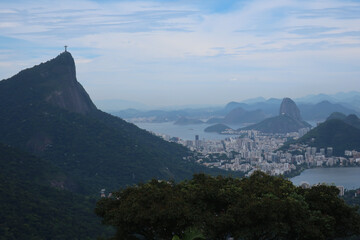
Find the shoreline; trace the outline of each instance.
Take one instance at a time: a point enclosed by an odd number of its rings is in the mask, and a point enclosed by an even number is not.
[[[300,174],[287,179],[297,186],[302,182],[307,182],[311,185],[321,183],[325,183],[331,185],[333,184],[337,186],[343,186],[347,190],[352,190],[360,188],[360,166],[337,166],[335,167],[316,167],[304,169],[303,168]],[[305,170],[312,170],[307,173],[300,177],[301,173]]]
[[[356,165],[354,166],[326,166],[316,167],[318,166],[312,167],[308,167],[306,168],[302,167],[301,169],[297,169],[293,171],[288,174],[283,175],[284,178],[289,179],[293,178],[297,176],[301,175],[302,172],[306,170],[315,169],[323,169],[328,168],[326,169],[339,168],[360,168],[360,166]],[[300,165],[298,166],[301,166],[306,165],[304,164]]]

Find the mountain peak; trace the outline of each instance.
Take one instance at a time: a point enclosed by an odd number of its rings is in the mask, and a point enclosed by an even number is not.
[[[51,60],[48,61],[55,61],[59,63],[61,63],[65,65],[71,65],[75,67],[75,63],[73,58],[70,52],[66,51],[63,52],[58,55],[58,56]]]
[[[51,67],[54,72],[62,76],[59,80],[58,84],[58,88],[53,90],[46,98],[46,101],[52,104],[60,107],[69,111],[84,114],[96,109],[95,105],[94,105],[89,96],[80,83],[76,80],[76,72],[75,63],[73,58],[70,52],[65,51],[52,60],[44,64],[54,65]]]
[[[73,58],[70,52],[68,51],[63,51],[65,52],[61,52],[56,58],[53,59],[61,58],[59,57],[66,58],[67,58],[73,61]]]
[[[301,121],[302,121],[302,119],[300,114],[300,110],[299,109],[293,100],[289,98],[284,98],[281,104],[280,109],[279,115],[286,115],[296,120]]]
[[[24,102],[28,104],[39,102],[46,102],[50,104],[72,112],[83,114],[85,114],[97,109],[91,100],[89,96],[80,83],[76,80],[76,69],[74,60],[70,52],[64,51],[56,57],[46,62],[24,70],[12,77],[4,81],[1,81],[4,91],[12,92],[16,92],[17,96],[8,96],[8,99],[14,103]]]
[[[34,67],[34,68],[42,66],[45,67],[44,71],[49,70],[50,70],[54,73],[56,73],[62,75],[66,74],[68,77],[60,79],[63,81],[76,81],[77,83],[76,76],[76,69],[75,62],[70,52],[66,51],[65,53],[65,51],[61,53],[56,57],[46,62]]]

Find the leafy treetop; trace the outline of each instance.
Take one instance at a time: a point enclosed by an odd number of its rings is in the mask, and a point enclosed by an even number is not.
[[[338,197],[338,189],[333,186],[315,186],[310,189],[303,189],[295,186],[289,181],[279,177],[273,177],[260,172],[255,172],[251,177],[239,179],[219,176],[213,177],[202,174],[194,175],[193,179],[178,183],[154,180],[144,184],[135,185],[114,193],[114,197],[100,200],[97,204],[96,213],[103,219],[103,223],[117,227],[117,232],[114,239],[137,239],[138,235],[149,239],[170,239],[175,235],[182,236],[185,230],[190,227],[194,227],[199,230],[209,239],[224,239],[229,236],[239,239],[330,239],[360,234],[360,218],[356,208],[346,205],[344,201]]]

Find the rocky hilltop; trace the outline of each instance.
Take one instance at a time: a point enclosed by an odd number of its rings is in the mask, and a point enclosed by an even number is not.
[[[0,94],[4,97],[0,99],[10,103],[11,104],[35,104],[44,101],[53,105],[69,111],[84,114],[98,110],[82,86],[76,79],[76,70],[74,60],[69,52],[63,52],[55,58],[46,62],[20,72],[11,78],[0,82]],[[10,96],[4,92],[12,90],[14,94]],[[7,99],[3,98],[7,95]]]
[[[89,96],[80,83],[76,80],[76,72],[74,60],[69,52],[64,52],[52,61],[54,62],[49,61],[49,62],[45,64],[51,65],[49,70],[44,73],[42,72],[38,73],[42,76],[47,74],[48,80],[53,79],[58,83],[56,87],[46,96],[46,101],[54,105],[58,106],[62,108],[70,111],[85,114],[97,109],[92,101]],[[58,75],[61,76],[60,79],[56,79]]]
[[[299,110],[294,101],[289,98],[284,98],[280,106],[279,115],[275,117],[268,118],[256,124],[243,128],[243,130],[256,130],[267,133],[282,133],[295,132],[302,128],[311,127],[311,125],[306,122],[302,120]]]
[[[293,100],[289,98],[284,98],[281,103],[280,108],[279,115],[281,116],[283,115],[288,116],[293,119],[295,120],[302,121],[299,108],[297,106]]]

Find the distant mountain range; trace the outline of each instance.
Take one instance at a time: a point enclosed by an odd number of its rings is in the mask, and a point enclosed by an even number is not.
[[[348,114],[356,114],[357,112],[353,109],[351,109],[342,105],[338,103],[332,103],[326,100],[320,102],[316,104],[299,104],[299,108],[304,119],[311,121],[317,120],[321,121],[326,119],[331,113],[336,112],[340,112],[347,115]]]
[[[184,117],[179,118],[174,124],[177,125],[182,125],[197,124],[203,124],[204,122],[200,120],[196,119],[191,119]]]
[[[236,131],[245,130],[255,130],[260,131],[266,133],[283,133],[296,132],[302,128],[309,128],[312,126],[304,121],[303,121],[299,110],[294,101],[289,98],[284,98],[280,106],[279,111],[279,115],[274,117],[267,118],[263,120],[258,123],[254,124],[239,129]],[[205,128],[204,132],[213,132],[222,133],[227,129],[231,129],[230,127],[224,124],[224,119],[218,119],[222,124],[216,124],[209,127]],[[242,109],[238,110],[240,108],[236,108],[227,115],[233,112],[237,113],[237,111],[245,115],[250,113]],[[260,111],[254,111],[259,113],[263,113]],[[237,117],[235,114],[230,115]]]
[[[218,123],[234,125],[238,124],[251,123],[255,123],[260,121],[266,118],[266,115],[260,110],[247,111],[245,110],[241,107],[237,107],[233,109],[227,114],[226,114],[224,118],[212,118],[207,121],[207,123]]]
[[[226,125],[239,125],[244,124],[259,123],[258,128],[264,130],[271,128],[274,120],[268,120],[260,124],[261,121],[269,117],[274,117],[279,120],[279,126],[275,129],[279,129],[280,125],[284,126],[284,131],[289,131],[292,129],[289,127],[297,125],[291,120],[287,118],[279,118],[278,115],[282,100],[274,98],[266,100],[262,98],[256,98],[245,101],[248,103],[231,102],[221,109],[217,108],[197,109],[187,109],[172,111],[159,110],[147,111],[142,111],[131,109],[120,111],[114,114],[129,120],[134,121],[159,122],[166,122],[173,121],[177,124],[185,125],[188,124],[200,124],[203,122],[209,124],[220,123]],[[315,104],[305,103],[301,103],[297,106],[303,119],[307,121],[315,121],[320,122],[325,120],[332,112],[340,112],[344,114],[360,114],[355,108],[347,106],[342,103],[333,103],[325,100]],[[351,92],[349,96],[356,98],[356,92]],[[298,125],[303,127],[308,126],[301,123],[302,119]],[[191,121],[184,121],[184,119],[191,119]],[[346,94],[339,95],[346,96]]]
[[[336,112],[341,112],[345,114],[359,114],[355,107],[347,106],[343,104],[337,103],[333,103],[325,100],[315,103],[317,104],[309,103],[299,103],[298,107],[303,118],[308,121],[322,121],[326,119],[331,113]],[[248,111],[258,110],[262,111],[269,116],[276,116],[279,110],[279,107],[281,103],[281,99],[270,99],[263,102],[252,103],[250,104],[232,102],[227,105],[224,109],[233,109],[237,107],[240,107]]]
[[[340,92],[333,94],[313,94],[298,98],[294,98],[294,100],[298,105],[301,110],[300,105],[305,104],[309,104],[313,105],[319,103],[323,101],[327,101],[333,103],[337,103],[342,105],[350,109],[355,109],[358,113],[360,110],[360,92],[354,91],[349,92]],[[114,112],[120,112],[127,109],[136,109],[145,112],[149,111],[155,108],[139,102],[120,99],[102,99],[100,100],[95,100],[95,103],[98,108],[105,111],[113,113]],[[263,109],[264,107],[259,107],[259,105],[254,108],[252,106],[262,103],[267,103],[267,104],[276,102],[276,104],[281,104],[281,99],[272,98],[268,99],[261,97],[254,97],[256,98],[247,99],[240,101],[242,102],[231,102],[228,104],[231,110],[237,107],[242,107],[246,110],[250,110]],[[221,108],[219,103],[217,106],[209,104],[203,105],[194,105],[178,106],[173,106],[158,108],[160,110],[169,112],[174,111],[188,109],[215,109],[219,110]],[[236,104],[240,103],[246,105],[237,105],[231,108],[232,103]],[[273,115],[277,115],[277,107],[272,114]],[[251,109],[248,109],[244,106],[251,106]],[[225,112],[228,113],[229,111]],[[267,112],[264,113],[268,114]]]
[[[349,92],[340,92],[333,94],[317,94],[307,95],[303,97],[293,99],[299,105],[299,109],[302,104],[309,104],[314,105],[319,103],[325,101],[332,103],[337,103],[342,105],[350,109],[353,109],[357,111],[360,111],[360,92],[356,91],[353,91]],[[250,105],[263,102],[266,102],[273,99],[271,98],[268,100],[262,97],[258,97],[256,98],[248,99],[241,102],[243,103],[250,104]],[[281,100],[277,99],[275,99],[279,101]]]
[[[233,125],[247,123],[255,123],[259,122],[267,117],[273,117],[278,115],[279,108],[282,101],[281,99],[271,98],[267,100],[261,96],[257,98],[249,99],[242,102],[230,102],[222,108],[217,107],[199,108],[190,108],[175,110],[152,110],[148,111],[131,109],[113,112],[114,115],[133,121],[162,122],[174,122],[183,117],[194,119],[202,120],[209,124],[220,123]],[[348,93],[341,93],[330,95],[321,94],[317,95],[310,95],[303,98],[296,99],[297,105],[304,120],[309,121],[323,121],[333,112],[341,112],[345,114],[360,114],[360,92],[350,92]]]
[[[350,91],[352,92],[340,92],[333,94],[325,94],[309,95],[299,98],[295,99],[297,102],[308,103],[316,104],[322,101],[328,101],[334,103],[340,103],[352,105],[353,107],[357,107],[359,110],[360,96],[360,92],[354,91]]]

